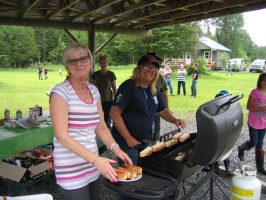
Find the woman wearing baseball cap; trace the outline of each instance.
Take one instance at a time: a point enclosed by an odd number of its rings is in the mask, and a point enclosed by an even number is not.
[[[112,135],[121,148],[129,155],[134,165],[138,165],[139,152],[141,151],[150,145],[150,140],[154,132],[155,124],[155,117],[157,112],[164,120],[175,124],[178,127],[185,128],[186,124],[183,120],[175,118],[172,114],[166,107],[163,99],[161,93],[157,91],[156,86],[158,75],[158,70],[160,66],[157,60],[160,60],[155,53],[148,53],[140,58],[137,65],[133,71],[132,77],[121,84],[116,93],[110,113],[110,115],[113,121],[114,125],[111,130]],[[123,164],[123,160],[118,159],[120,165]]]

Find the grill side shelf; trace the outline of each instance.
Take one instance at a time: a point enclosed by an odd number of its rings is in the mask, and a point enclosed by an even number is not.
[[[103,179],[102,182],[105,186],[121,194],[131,197],[139,199],[161,199],[167,196],[177,196],[177,190],[178,184],[175,178],[166,174],[161,173],[157,171],[150,169],[143,168],[143,171],[142,178],[136,181],[132,182],[119,182],[115,184],[106,179]]]

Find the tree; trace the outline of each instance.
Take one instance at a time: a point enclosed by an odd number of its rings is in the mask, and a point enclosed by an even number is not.
[[[219,62],[221,63],[224,68],[225,68],[229,59],[227,55],[228,54],[224,52],[219,58]]]
[[[35,38],[34,30],[31,28],[26,27],[6,26],[0,26],[0,42],[5,54],[8,58],[9,63],[15,67],[25,67],[34,62],[39,58],[39,52],[37,44]]]
[[[55,49],[54,49],[50,52],[49,53],[48,59],[52,61],[52,62],[57,64],[61,63],[62,57],[62,52],[65,48],[66,46],[64,42],[62,41],[61,36],[58,41],[58,44]]]
[[[217,18],[215,18],[213,24],[216,28],[215,34],[217,38],[219,43],[230,49],[231,49],[232,53],[231,52],[232,57],[238,57],[237,53],[237,49],[240,48],[241,42],[242,40],[243,42],[241,32],[243,32],[244,20],[243,15],[241,14],[233,14],[235,15],[230,15],[224,16]]]
[[[181,24],[160,28],[156,28],[152,30],[152,36],[147,38],[142,38],[142,43],[140,44],[148,44],[148,50],[154,52],[155,52],[162,57],[164,56],[168,58],[179,58],[177,57],[182,56],[187,52],[193,52],[194,50],[195,45],[198,41],[197,37],[195,37],[195,24],[193,23],[187,23],[185,24]]]

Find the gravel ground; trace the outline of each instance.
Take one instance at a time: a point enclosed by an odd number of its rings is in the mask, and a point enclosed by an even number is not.
[[[254,149],[245,152],[245,162],[240,162],[237,155],[237,146],[241,144],[249,138],[248,133],[248,129],[246,125],[244,125],[241,134],[232,151],[230,155],[230,159],[231,165],[234,170],[234,172],[239,173],[241,169],[243,164],[247,164],[255,166],[255,156]],[[45,193],[48,193],[52,195],[54,200],[62,200],[63,198],[55,182],[54,176],[51,176],[48,180],[47,184],[44,188],[40,189],[36,189],[28,188],[27,191],[29,195]],[[119,200],[119,195],[101,184],[100,189],[100,200]],[[209,180],[189,199],[200,199],[205,200],[210,198],[208,190],[209,188]],[[187,127],[181,132],[194,132],[196,129],[196,122],[193,116],[186,119],[184,118],[187,123]],[[206,172],[200,172],[197,174],[192,175],[185,180],[186,184],[196,183],[203,178]],[[10,188],[4,181],[0,180],[0,195],[12,196]],[[175,126],[162,120],[161,121],[161,135],[170,131],[175,130]],[[214,184],[214,199],[216,200],[227,199],[222,193],[220,189]],[[230,189],[231,183],[231,177],[227,177],[223,172],[219,172],[218,176]],[[218,181],[216,181],[223,189],[228,199],[230,195],[230,190],[225,187]],[[178,190],[179,197],[176,199],[181,199],[183,194],[183,183],[180,183]],[[103,156],[111,158],[115,158],[111,151],[106,151]],[[258,172],[257,178],[266,183],[266,177]],[[261,199],[266,199],[266,194],[261,193]],[[207,192],[207,193],[204,197],[203,195]],[[223,165],[223,161],[221,167],[221,169]]]

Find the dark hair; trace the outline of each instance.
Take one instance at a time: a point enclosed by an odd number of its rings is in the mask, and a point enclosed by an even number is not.
[[[260,74],[257,82],[257,89],[260,89],[261,87],[261,86],[260,82],[263,81],[263,80],[266,76],[266,72],[264,72]]]
[[[197,63],[192,64],[195,65],[197,68]]]

